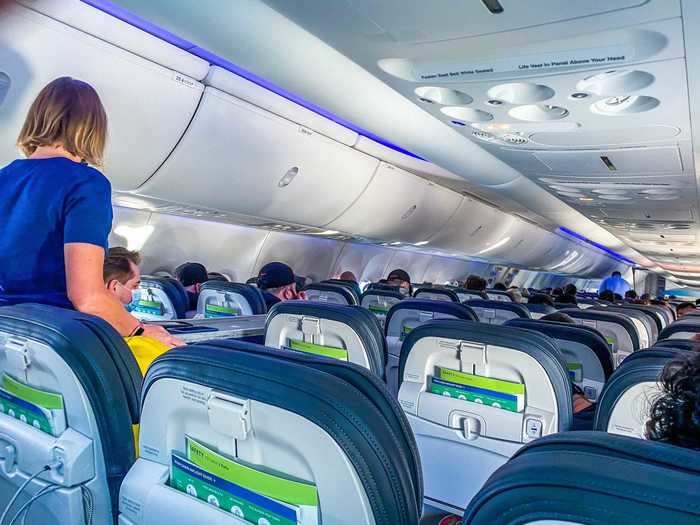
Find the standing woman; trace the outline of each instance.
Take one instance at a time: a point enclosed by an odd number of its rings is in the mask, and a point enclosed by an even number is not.
[[[105,287],[102,280],[104,258],[112,223],[111,187],[105,176],[93,167],[102,165],[107,133],[107,116],[97,93],[88,83],[62,76],[48,84],[33,102],[18,138],[17,145],[27,158],[15,161],[0,170],[0,305],[34,302],[69,308],[100,317],[110,323],[122,336],[143,335],[157,339],[169,346],[182,344],[161,327],[143,324],[128,313],[117,299]]]

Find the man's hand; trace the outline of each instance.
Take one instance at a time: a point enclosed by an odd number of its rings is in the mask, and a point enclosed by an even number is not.
[[[142,335],[153,338],[161,342],[170,348],[185,345],[184,341],[168,333],[166,329],[158,325],[144,324],[144,331]]]

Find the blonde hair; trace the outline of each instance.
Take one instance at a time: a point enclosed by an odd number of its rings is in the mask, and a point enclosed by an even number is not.
[[[67,151],[92,165],[99,166],[103,165],[103,158],[107,135],[107,118],[105,110],[95,89],[85,82],[68,77],[60,77],[51,82],[43,88],[32,104],[17,140],[17,145],[26,157],[31,156],[38,147],[60,145]]]

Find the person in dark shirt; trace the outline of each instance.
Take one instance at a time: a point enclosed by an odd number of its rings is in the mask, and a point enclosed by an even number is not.
[[[169,346],[183,344],[180,340],[172,337],[161,326],[145,325],[129,314],[103,283],[103,265],[112,223],[111,184],[105,176],[92,166],[101,166],[107,137],[107,117],[97,92],[87,83],[68,77],[61,77],[45,86],[31,105],[17,141],[18,147],[27,158],[14,161],[0,171],[0,306],[31,302],[73,309],[100,317],[112,325],[122,336],[145,335],[155,338]]]
[[[304,300],[307,298],[304,292],[297,289],[297,284],[293,270],[287,265],[281,262],[272,262],[263,266],[259,273],[257,281],[258,288],[262,291],[264,299],[269,310],[273,305],[282,301],[299,299]]]
[[[206,268],[203,264],[194,262],[188,262],[181,265],[175,270],[176,276],[186,290],[188,298],[188,311],[197,310],[197,303],[202,285],[209,280],[209,275]]]

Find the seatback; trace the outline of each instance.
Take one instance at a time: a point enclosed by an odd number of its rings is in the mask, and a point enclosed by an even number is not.
[[[509,302],[513,302],[511,296],[506,292],[501,290],[487,289],[485,292],[489,300],[496,301]]]
[[[405,337],[417,326],[432,319],[457,319],[478,321],[476,314],[467,306],[462,304],[443,301],[412,299],[406,299],[393,306],[386,317],[385,330],[388,352],[386,368],[386,375],[387,385],[391,393],[397,396],[398,390],[398,370],[401,347]]]
[[[607,312],[611,312],[618,313],[629,318],[634,325],[639,339],[640,349],[647,348],[653,344],[658,336],[658,332],[654,320],[647,315],[649,314],[633,309],[629,309],[622,306],[609,306],[607,307],[595,307],[594,310],[601,310]]]
[[[524,305],[516,303],[500,301],[474,299],[463,303],[473,309],[481,322],[491,324],[502,324],[511,319],[516,318],[530,318],[530,314],[528,310]]]
[[[417,289],[414,293],[414,298],[424,300],[428,300],[445,301],[458,303],[461,302],[456,292],[445,288],[427,287],[423,287]]]
[[[523,305],[529,312],[531,319],[539,319],[544,316],[553,313],[557,312],[557,309],[549,305],[545,304],[532,304],[528,303]]]
[[[657,341],[653,348],[657,349],[662,348],[674,348],[691,351],[700,352],[700,341],[689,340],[673,339],[666,339]]]
[[[692,340],[700,331],[700,319],[698,320],[685,316],[666,327],[659,335],[659,341],[669,339]]]
[[[141,294],[141,299],[132,311],[133,316],[148,321],[154,321],[178,319],[184,319],[188,306],[187,294],[181,283],[176,279],[167,277],[142,276],[140,284]]]
[[[287,301],[275,304],[268,314],[265,331],[265,345],[269,347],[311,353],[354,363],[368,369],[379,377],[384,378],[387,349],[384,335],[375,317],[367,310],[360,308],[307,301]]]
[[[452,290],[456,293],[461,303],[468,300],[475,299],[481,299],[488,300],[488,297],[485,292],[477,290],[473,290],[464,288],[453,288]]]
[[[355,304],[360,304],[360,300],[362,295],[362,291],[358,282],[339,279],[329,279],[321,282],[323,283],[336,284],[340,285],[350,290],[355,297]]]
[[[663,312],[663,307],[651,305],[642,305],[625,303],[619,307],[626,309],[636,310],[644,313],[653,320],[656,330],[654,341],[658,338],[658,335],[668,323],[666,316]]]
[[[354,306],[358,304],[352,291],[343,285],[332,283],[313,283],[306,286],[304,290],[307,296],[308,300],[319,302],[343,305],[349,305]]]
[[[379,321],[381,326],[384,327],[386,316],[393,305],[403,300],[405,296],[396,291],[368,289],[362,296],[360,305],[374,314]]]
[[[658,524],[690,525],[700,522],[700,508],[697,504],[700,493],[700,459],[697,452],[666,444],[589,431],[585,432],[569,432],[540,439],[524,447],[504,466],[493,475],[469,505],[462,522],[470,525],[555,524],[608,524],[625,525]]]
[[[199,293],[197,309],[197,317],[204,318],[211,318],[244,316],[264,314],[267,310],[265,302],[260,290],[249,285],[222,281],[209,281],[204,283]]]
[[[514,319],[506,323],[507,326],[526,329],[535,330],[552,338],[557,342],[565,360],[572,382],[580,387],[589,400],[594,401],[598,399],[607,380],[613,372],[614,366],[612,353],[607,343],[601,334],[592,332],[586,327],[550,321],[540,321],[525,319]]]
[[[631,320],[627,317],[618,313],[592,309],[585,310],[577,309],[566,309],[561,311],[572,317],[576,323],[590,326],[596,329],[603,335],[610,346],[614,356],[615,367],[629,354],[640,349],[639,339],[637,330]]]
[[[27,521],[31,525],[84,525],[88,511],[85,498],[88,494],[92,498],[93,523],[107,524],[116,522],[119,486],[137,456],[132,426],[139,423],[139,395],[142,379],[137,363],[123,339],[105,321],[73,311],[42,305],[24,304],[0,309],[0,368],[2,372],[0,398],[2,409],[0,416],[0,508],[5,510],[11,497],[24,482],[28,483],[8,516],[7,521],[29,497],[50,484],[58,485],[59,489],[48,493],[33,505]],[[43,467],[59,460],[62,466],[40,474]],[[27,481],[34,474],[39,474],[35,481]]]
[[[540,333],[504,326],[493,326],[477,322],[457,320],[437,320],[424,323],[410,332],[403,343],[399,366],[399,401],[407,415],[417,440],[423,465],[426,501],[429,505],[459,513],[492,472],[504,463],[523,443],[541,436],[569,429],[572,419],[571,382],[564,362],[554,341]]]
[[[641,351],[631,355],[619,366],[606,385],[597,404],[594,429],[637,438],[645,438],[645,426],[648,419],[652,403],[661,392],[658,380],[665,365],[670,361],[684,355],[692,355],[685,351],[666,348],[658,350],[652,349]]]
[[[419,461],[408,424],[379,381],[360,367],[291,352],[285,353],[244,342],[232,340],[177,349],[154,361],[144,382],[141,436],[141,456],[127,476],[121,491],[121,525],[212,523],[222,525],[313,523],[331,523],[335,525],[413,525],[418,523],[422,490]],[[266,510],[267,516],[252,508],[251,502]],[[169,482],[171,463],[176,466]]]

